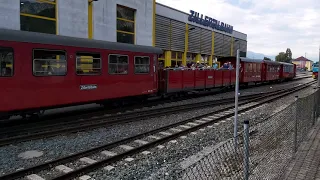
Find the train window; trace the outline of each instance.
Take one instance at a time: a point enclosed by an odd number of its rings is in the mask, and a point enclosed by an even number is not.
[[[13,58],[14,60],[13,49],[11,48],[6,48],[0,47],[0,77],[9,77],[13,76]]]
[[[261,72],[261,65],[259,64],[257,64],[257,72]]]
[[[111,74],[128,74],[128,70],[129,58],[127,55],[109,55],[109,67],[108,72]]]
[[[252,64],[250,62],[249,65],[248,72],[252,72]]]
[[[256,64],[254,62],[252,65],[253,72],[256,72]]]
[[[134,66],[134,70],[136,74],[148,74],[150,70],[150,58],[148,57],[135,57]]]
[[[76,56],[76,70],[77,75],[97,75],[101,74],[101,58],[100,54],[96,53],[77,53]]]
[[[36,76],[63,76],[67,74],[67,67],[66,54],[64,51],[58,50],[34,50],[33,53],[33,74]]]

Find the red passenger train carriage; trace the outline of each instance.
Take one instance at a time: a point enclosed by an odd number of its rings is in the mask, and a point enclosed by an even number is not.
[[[199,68],[195,69],[187,68],[182,69],[174,68],[168,68],[159,70],[159,92],[164,94],[173,93],[188,92],[186,91],[201,90],[214,88],[221,87],[230,86],[235,84],[236,77],[235,74],[235,69],[231,70],[227,70],[221,69],[215,70],[211,68],[207,68],[203,69]]]
[[[0,114],[4,115],[33,113],[47,108],[101,101],[109,99],[128,97],[143,97],[157,92],[158,86],[156,66],[158,54],[162,53],[161,49],[148,46],[142,46],[85,39],[30,32],[0,29],[0,51],[1,71],[0,82],[1,86],[0,91],[1,96],[0,109]]]
[[[0,81],[1,85],[0,118],[6,118],[12,115],[30,115],[39,114],[42,110],[59,107],[90,103],[104,104],[115,101],[121,103],[125,100],[145,99],[151,96],[175,95],[186,92],[233,86],[236,80],[236,69],[215,69],[211,68],[189,69],[171,68],[157,69],[158,55],[163,53],[160,48],[102,41],[68,37],[39,33],[0,29]],[[282,79],[289,79],[295,77],[295,66],[283,63],[245,58],[241,58],[240,79],[240,84],[274,81]],[[235,67],[236,57],[225,57],[218,60],[222,63],[229,62]]]
[[[264,60],[254,59],[245,58],[241,57],[240,60],[240,75],[239,73],[240,83],[241,83],[245,84],[257,82],[261,82],[264,72],[262,68],[263,66]],[[235,66],[236,68],[236,58],[234,57],[222,57],[224,58],[220,58],[219,61],[221,64],[230,62],[234,68]]]
[[[267,72],[263,74],[262,81],[278,81],[280,78],[281,68],[281,64],[278,62],[266,60],[265,59],[262,67],[263,71],[263,72]]]
[[[289,63],[280,62],[281,66],[280,75],[280,79],[285,80],[291,79],[295,77],[296,75],[296,66],[295,64]]]

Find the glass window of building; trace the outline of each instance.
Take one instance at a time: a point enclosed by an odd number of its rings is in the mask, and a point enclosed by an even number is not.
[[[135,10],[130,8],[119,5],[117,5],[117,42],[133,44],[135,44]]]
[[[21,30],[26,31],[38,32],[43,33],[56,34],[56,4],[55,0],[20,0],[20,22]]]
[[[183,54],[182,52],[178,52],[172,51],[171,54],[171,67],[181,66],[182,64],[182,54]]]

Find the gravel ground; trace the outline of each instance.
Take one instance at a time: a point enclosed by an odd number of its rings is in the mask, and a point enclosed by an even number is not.
[[[8,146],[0,147],[0,174],[3,174],[14,171],[18,169],[25,168],[61,157],[84,150],[115,141],[144,132],[170,124],[203,114],[205,114],[217,109],[217,107],[213,108],[206,108],[185,113],[165,116],[157,118],[153,118],[146,121],[139,121],[121,125],[117,125],[105,128],[101,128],[86,132],[82,132],[51,138],[20,143]],[[179,146],[183,149],[173,151],[178,153],[183,152],[182,154],[189,154],[200,150],[203,145],[193,146],[189,149],[182,148],[193,142],[194,141],[188,139],[183,144],[173,145],[173,147]],[[18,157],[19,154],[31,150],[35,150],[43,152],[42,156],[36,158],[26,159],[22,159]],[[290,87],[296,85],[310,81],[312,79],[305,79],[284,84],[278,85],[272,85],[272,90],[274,90],[280,86],[279,89]],[[248,92],[249,93],[266,91],[266,87],[258,87],[244,90],[242,93]],[[224,135],[219,135],[216,140],[210,135],[208,140],[212,143],[217,142],[229,136],[227,133],[225,137]],[[194,140],[198,143],[204,143],[208,141],[204,138]],[[154,169],[162,168],[163,164],[160,160],[161,163],[154,165]],[[213,96],[215,98],[223,97],[227,98],[227,93]],[[171,159],[175,159],[174,162],[180,159],[179,155],[176,159],[174,154]],[[148,157],[148,161],[152,165],[155,161]],[[192,101],[184,101],[184,103],[190,103],[194,102],[194,98]],[[222,126],[230,127],[227,122]],[[228,132],[226,131],[219,128],[220,132]],[[290,98],[284,101],[285,102],[290,102]],[[208,97],[201,99],[208,100]],[[144,167],[139,165],[136,168]],[[230,97],[234,94],[231,92]],[[170,150],[168,146],[165,148]],[[157,156],[152,158],[159,158]],[[155,172],[153,169],[151,172]],[[144,172],[149,172],[148,170]]]
[[[123,180],[136,179],[176,179],[175,174],[181,170],[181,167],[184,167],[190,164],[190,156],[196,155],[196,157],[202,156],[204,152],[198,153],[202,150],[213,146],[222,141],[229,139],[233,134],[233,121],[226,121],[225,123],[221,123],[213,129],[206,129],[206,131],[197,131],[196,135],[189,134],[186,139],[177,139],[178,143],[174,144],[170,143],[165,144],[165,148],[160,151],[156,149],[151,150],[152,154],[147,156],[140,154],[134,157],[136,160],[130,163],[123,161],[114,164],[115,168],[109,172],[102,169],[96,171],[88,174],[95,179],[119,179]],[[266,118],[284,108],[294,101],[294,96],[298,95],[301,97],[307,96],[313,92],[313,88],[308,88],[306,89],[271,103],[262,106],[247,113],[239,118],[240,122],[249,119],[251,126],[261,122]],[[242,123],[239,123],[239,129],[242,129]]]

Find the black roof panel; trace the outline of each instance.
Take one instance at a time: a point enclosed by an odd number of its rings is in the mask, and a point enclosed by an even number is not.
[[[55,45],[69,46],[89,48],[95,48],[113,50],[126,51],[137,52],[154,53],[159,54],[163,53],[162,49],[150,46],[145,46],[129,44],[124,43],[112,42],[82,38],[69,37],[65,36],[48,34],[43,33],[31,32],[17,30],[1,29],[0,27],[0,40],[13,41],[24,42],[35,43]]]

